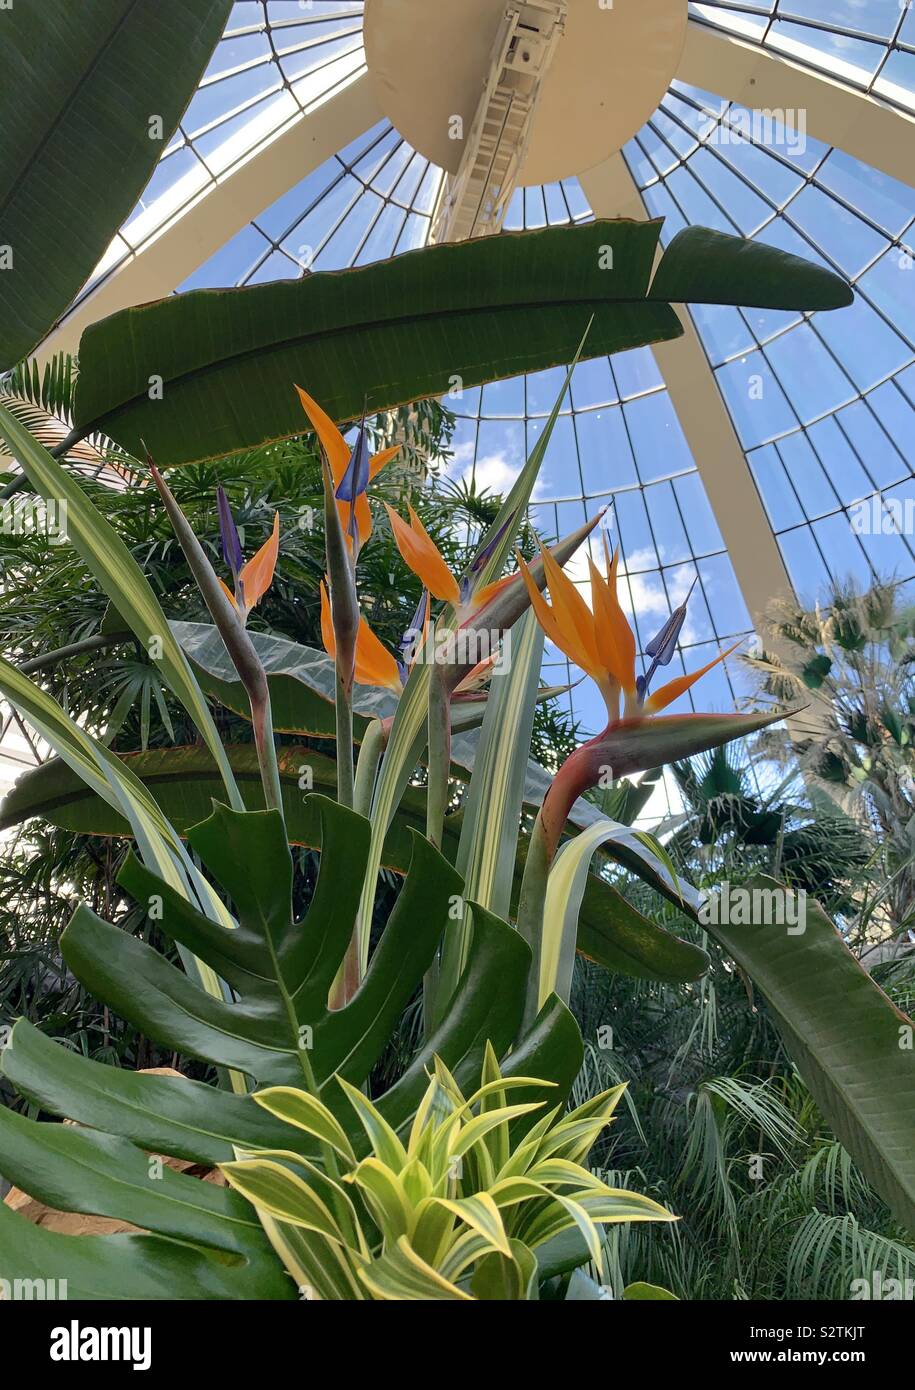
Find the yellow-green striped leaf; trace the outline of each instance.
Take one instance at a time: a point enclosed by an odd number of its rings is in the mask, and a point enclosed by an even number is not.
[[[359,1271],[359,1277],[377,1299],[387,1301],[473,1301],[470,1295],[466,1294],[417,1255],[405,1237],[401,1237],[396,1246]]]
[[[280,1119],[313,1135],[320,1141],[328,1144],[349,1161],[355,1163],[355,1154],[344,1130],[330,1110],[317,1098],[297,1088],[276,1086],[267,1088],[253,1094],[252,1099],[263,1108]]]
[[[0,434],[37,492],[48,501],[66,505],[66,536],[124,620],[159,667],[169,687],[184,706],[218,765],[233,809],[244,809],[235,780],[206,701],[149,583],[122,539],[96,508],[76,481],[5,407],[0,404]]]

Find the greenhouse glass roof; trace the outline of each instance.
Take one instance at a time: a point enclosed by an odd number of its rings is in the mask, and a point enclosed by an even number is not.
[[[898,0],[751,0],[747,3],[689,3],[691,17],[785,55],[910,111],[915,109],[915,10]]]
[[[915,577],[913,537],[893,525],[887,503],[915,500],[915,126],[915,10],[887,0],[769,0],[764,3],[691,3],[684,61],[655,114],[607,165],[555,184],[517,189],[505,220],[506,231],[579,222],[598,216],[664,217],[663,242],[687,225],[700,224],[792,251],[842,272],[857,288],[852,308],[814,315],[731,308],[696,309],[684,340],[579,365],[534,496],[533,519],[545,537],[569,530],[608,503],[641,649],[698,579],[680,645],[690,670],[753,631],[772,592],[792,590],[812,602],[831,578]],[[368,79],[362,31],[364,5],[327,0],[247,0],[236,5],[205,76],[142,199],[46,349],[74,349],[85,323],[128,304],[193,288],[247,285],[364,264],[426,245],[444,172],[409,145],[378,109]],[[515,476],[556,396],[559,371],[489,385],[447,402],[459,417],[450,472],[502,491]],[[730,708],[749,692],[740,664],[733,658],[702,682],[702,708]],[[599,696],[584,682],[567,699],[584,732],[597,728]],[[548,644],[545,673],[550,683],[579,677]],[[861,532],[851,521],[863,500],[889,522]]]

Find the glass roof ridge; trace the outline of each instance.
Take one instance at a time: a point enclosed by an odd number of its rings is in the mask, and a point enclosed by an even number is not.
[[[915,14],[910,6],[897,0],[859,0],[856,9],[842,18],[824,11],[841,9],[841,4],[822,5],[820,0],[806,0],[806,5],[796,0],[767,0],[759,4],[737,2],[733,0],[689,0],[690,22],[734,36],[766,50],[789,58],[812,71],[824,73],[853,90],[877,97],[904,111],[915,112]],[[875,25],[864,29],[853,21],[856,12]]]

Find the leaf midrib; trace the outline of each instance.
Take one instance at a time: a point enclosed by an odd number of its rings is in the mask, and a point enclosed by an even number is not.
[[[601,298],[596,294],[565,299],[514,300],[502,306],[481,305],[416,313],[391,318],[377,319],[325,328],[317,332],[297,334],[291,337],[231,352],[225,356],[165,378],[166,383],[173,391],[189,381],[194,381],[227,370],[244,361],[272,356],[308,345],[318,345],[330,339],[397,329],[427,322],[440,322],[444,319],[474,319],[495,314],[514,314],[527,311],[566,310],[598,306],[603,309],[619,306],[649,305],[671,309],[670,301],[653,299],[647,291],[643,297]],[[78,426],[80,440],[99,427],[101,421],[111,422],[119,419],[148,397],[142,390],[117,405],[104,410]],[[683,334],[683,326],[678,323],[679,331],[649,341],[665,341]],[[175,301],[166,299],[165,304],[170,305]],[[128,309],[125,314],[136,312]]]

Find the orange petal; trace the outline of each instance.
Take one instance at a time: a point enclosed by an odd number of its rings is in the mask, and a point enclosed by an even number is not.
[[[391,689],[399,695],[402,690],[400,671],[396,661],[372,631],[361,614],[356,644],[354,679],[360,685],[375,686]],[[336,645],[332,617],[332,609],[324,581],[320,585],[321,607],[321,635],[326,652],[334,661],[336,656]]]
[[[554,610],[549,606],[538,588],[527,565],[521,555],[517,554],[519,568],[527,588],[533,610],[546,636],[577,665],[592,674],[589,668],[587,653],[578,641],[576,633],[566,631],[557,620]]]
[[[400,670],[396,661],[373,632],[364,618],[360,618],[360,623],[357,637],[355,659],[355,681],[360,684],[381,687],[392,690],[399,695],[403,689]]]
[[[371,536],[373,527],[371,511],[367,496],[363,493],[357,497],[355,505],[356,522],[359,547],[363,546]]]
[[[260,599],[269,588],[272,582],[278,555],[279,537],[279,515],[276,511],[271,536],[243,568],[239,576],[242,586],[242,594],[245,607],[248,611],[252,610]]]
[[[339,429],[322,408],[300,387],[295,387],[306,414],[321,443],[328,458],[335,486],[338,486],[349,463],[351,451]]]
[[[543,549],[541,554],[555,618],[562,630],[574,635],[588,659],[582,667],[590,673],[602,667],[595,632],[595,621],[594,616],[574,584],[564,573],[561,567],[549,550]]]
[[[516,575],[508,575],[499,580],[485,586],[473,594],[473,608],[475,612],[481,609],[493,599],[503,589],[514,581]]]
[[[369,481],[372,481],[380,472],[401,450],[402,446],[399,444],[383,450],[370,459],[369,470]]]
[[[439,551],[410,506],[410,526],[389,506],[385,504],[396,543],[404,561],[436,598],[458,606],[460,602],[460,589]]]
[[[730,648],[693,673],[676,678],[663,686],[646,700],[643,709],[647,714],[655,713],[672,703],[710,670],[729,656],[741,644],[739,641]]]
[[[333,661],[336,656],[336,650],[335,635],[333,627],[331,607],[325,583],[322,581],[320,585],[321,609],[321,632],[324,649]]]
[[[238,607],[235,596],[225,583],[217,575],[217,580],[225,595],[236,610]]]
[[[589,556],[589,566],[597,650],[604,668],[625,691],[632,692],[635,688],[635,639],[618,599],[616,577],[616,560],[609,567],[609,578],[605,580]]]
[[[492,669],[500,654],[496,652],[479,663],[460,681],[455,690],[455,694],[471,692],[480,689],[488,680],[492,673]]]

